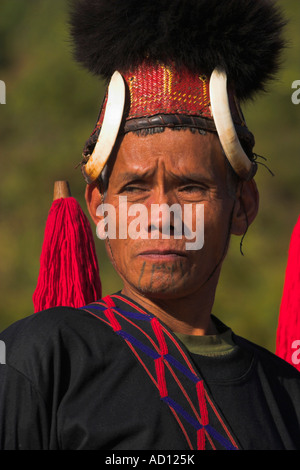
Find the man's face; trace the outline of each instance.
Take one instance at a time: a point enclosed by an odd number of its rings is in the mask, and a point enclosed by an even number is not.
[[[115,158],[110,160],[111,171],[107,193],[104,202],[115,207],[116,213],[116,230],[117,238],[111,238],[107,241],[109,253],[118,272],[124,280],[125,285],[152,298],[175,298],[198,292],[213,274],[218,273],[228,245],[234,200],[228,189],[228,168],[217,137],[213,134],[202,135],[187,131],[174,131],[167,129],[162,133],[145,136],[138,136],[133,133],[126,134],[119,147]],[[203,205],[204,211],[204,246],[200,249],[185,249],[192,240],[186,238],[185,229],[177,240],[174,235],[174,221],[171,216],[169,227],[169,236],[162,239],[162,234],[165,230],[162,213],[151,219],[151,206],[155,204],[180,205],[183,215],[186,206],[192,207],[192,231],[197,229],[196,206]],[[130,211],[130,207],[135,204],[141,204],[146,208],[149,217],[143,228],[148,237],[134,239],[128,235],[128,230],[134,216],[126,217],[125,210]],[[118,239],[119,229],[124,234],[125,226],[119,227],[120,214],[122,222],[126,224],[127,238]],[[119,206],[120,196],[126,197],[127,206]]]

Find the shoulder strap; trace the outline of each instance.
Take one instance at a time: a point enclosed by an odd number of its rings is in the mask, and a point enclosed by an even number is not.
[[[182,431],[191,450],[219,449],[224,450],[238,450],[238,444],[209,395],[203,379],[196,370],[176,338],[155,316],[143,310],[122,296],[112,295],[81,308],[95,316],[110,326],[116,334],[122,338],[130,348],[158,391],[159,398],[168,405]],[[118,298],[132,307],[132,311],[125,311],[116,306],[114,299]]]

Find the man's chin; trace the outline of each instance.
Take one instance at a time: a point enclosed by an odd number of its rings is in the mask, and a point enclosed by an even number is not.
[[[174,300],[182,298],[186,296],[189,291],[186,286],[182,286],[182,282],[168,282],[165,280],[162,282],[154,282],[146,284],[147,283],[136,285],[134,285],[134,290],[144,297],[154,300],[160,300],[158,299],[165,300],[170,299]]]

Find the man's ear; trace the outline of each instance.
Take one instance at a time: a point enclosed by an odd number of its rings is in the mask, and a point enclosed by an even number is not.
[[[255,181],[253,179],[249,181],[244,181],[239,183],[236,196],[236,201],[233,213],[231,231],[232,234],[239,235],[243,235],[254,220],[257,214],[259,205],[259,195]]]
[[[100,190],[100,185],[96,182],[89,184],[86,187],[85,194],[85,198],[88,210],[90,215],[96,226],[97,226],[101,218],[98,210],[98,214],[97,215],[97,210],[100,205],[102,204],[103,200],[103,196]]]

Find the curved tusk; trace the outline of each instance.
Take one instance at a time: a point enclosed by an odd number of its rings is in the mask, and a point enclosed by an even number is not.
[[[94,150],[87,163],[81,168],[86,181],[89,184],[96,180],[105,166],[115,144],[123,117],[125,101],[125,84],[122,76],[117,70],[112,76],[108,89],[108,96],[102,126]]]
[[[227,88],[227,76],[224,70],[215,69],[212,74],[210,80],[210,97],[213,117],[223,150],[233,169],[242,179],[247,180],[251,179],[254,175],[256,170],[256,165],[251,162],[242,147],[238,138],[232,118],[229,103]]]

